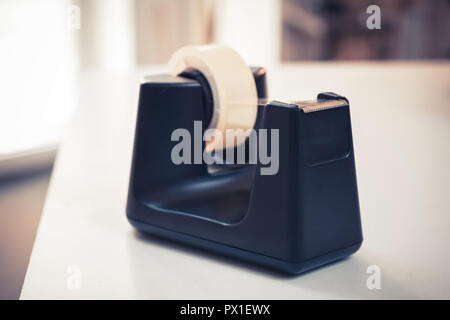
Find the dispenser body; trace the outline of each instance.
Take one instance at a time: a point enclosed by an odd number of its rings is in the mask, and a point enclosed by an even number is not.
[[[278,130],[279,139],[276,148],[269,141],[268,152],[278,149],[278,169],[276,174],[264,175],[261,170],[268,166],[261,163],[241,165],[211,173],[211,166],[202,161],[175,164],[171,156],[176,142],[171,138],[174,131],[181,128],[195,136],[198,122],[207,127],[209,96],[204,84],[194,77],[177,77],[161,75],[149,78],[141,84],[127,206],[127,216],[131,224],[139,231],[155,235],[294,274],[303,272],[352,254],[361,246],[362,238],[349,105],[344,97],[329,93],[319,95],[317,104],[270,102],[259,105],[255,129]],[[262,101],[266,96],[265,75],[260,69],[253,69],[259,97]],[[193,141],[191,155],[199,146]]]

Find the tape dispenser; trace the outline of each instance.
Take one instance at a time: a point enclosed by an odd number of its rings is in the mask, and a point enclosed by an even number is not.
[[[127,205],[127,216],[130,223],[140,231],[290,273],[297,274],[348,256],[357,251],[362,243],[362,237],[349,106],[349,102],[345,97],[332,93],[319,93],[316,100],[293,102],[267,101],[266,69],[258,67],[249,67],[234,50],[226,46],[211,45],[207,46],[181,48],[170,58],[168,74],[148,76],[141,82]]]

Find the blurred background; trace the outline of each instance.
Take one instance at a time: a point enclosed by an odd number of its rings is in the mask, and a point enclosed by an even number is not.
[[[215,43],[227,44],[236,49],[249,64],[269,67],[303,61],[368,60],[448,60],[450,56],[450,0],[373,0],[181,0],[0,0],[0,299],[18,299],[22,285],[58,147],[80,102],[80,88],[81,74],[97,69],[106,74],[126,72],[153,66],[162,66],[176,49],[182,46]],[[369,5],[378,5],[381,16],[381,29],[371,30],[366,25]]]

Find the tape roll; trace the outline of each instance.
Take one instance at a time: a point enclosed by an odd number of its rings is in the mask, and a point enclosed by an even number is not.
[[[192,46],[184,47],[176,51],[169,61],[168,65],[170,73],[175,76],[185,71],[194,70],[201,72],[208,82],[210,86],[213,98],[213,114],[208,129],[212,129],[219,130],[224,138],[222,143],[212,140],[208,142],[206,148],[211,151],[219,146],[225,148],[233,147],[245,140],[254,126],[257,114],[257,93],[256,86],[253,75],[249,67],[238,53],[228,46],[218,45],[207,45],[205,46]],[[231,129],[238,139],[225,139],[226,135],[226,129]]]

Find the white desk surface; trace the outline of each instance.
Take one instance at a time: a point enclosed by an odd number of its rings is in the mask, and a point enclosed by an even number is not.
[[[361,249],[350,258],[296,277],[286,276],[181,245],[138,235],[126,221],[125,208],[138,94],[138,78],[134,75],[92,73],[83,76],[80,105],[58,155],[33,251],[21,295],[22,299],[56,298],[61,299],[83,298],[220,299],[408,298],[450,298],[450,63],[319,63],[288,65],[268,69],[269,91],[273,97],[293,100],[314,98],[320,91],[333,91],[347,96],[350,100],[362,221],[365,240]],[[381,290],[370,290],[366,288],[367,267],[374,264],[381,268]],[[80,289],[70,290],[66,286],[69,265],[80,267]]]

